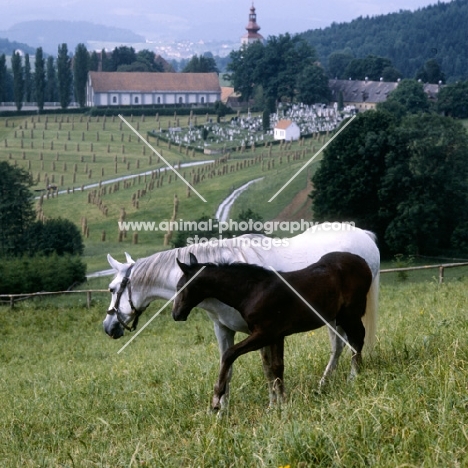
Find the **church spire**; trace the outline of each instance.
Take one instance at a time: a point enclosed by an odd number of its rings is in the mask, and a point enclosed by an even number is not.
[[[247,34],[242,35],[241,42],[243,44],[248,44],[259,41],[262,42],[264,41],[264,37],[257,32],[261,29],[257,23],[257,19],[256,10],[252,1],[252,5],[250,9],[249,20],[247,27],[246,25]]]

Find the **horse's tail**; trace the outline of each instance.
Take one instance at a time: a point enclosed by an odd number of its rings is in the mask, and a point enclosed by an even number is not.
[[[379,286],[380,274],[378,271],[373,279],[372,283],[367,295],[367,301],[365,314],[362,318],[362,322],[365,328],[365,344],[366,348],[370,350],[374,346],[377,326],[378,314],[379,290]]]

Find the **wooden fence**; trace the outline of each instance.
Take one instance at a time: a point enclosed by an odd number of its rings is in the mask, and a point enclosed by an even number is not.
[[[6,294],[0,295],[0,303],[9,303],[11,309],[13,309],[15,302],[36,297],[69,294],[86,294],[86,299],[87,307],[90,308],[93,293],[108,293],[108,289],[98,289],[94,290],[77,290],[69,291],[47,292],[43,292],[19,294]],[[468,262],[461,263],[453,263],[439,264],[420,266],[384,269],[379,271],[381,274],[386,273],[390,273],[430,269],[438,269],[439,273],[439,283],[443,283],[444,279],[444,272],[446,268],[453,268],[457,267],[468,266]]]
[[[409,267],[399,268],[384,269],[379,272],[382,273],[389,273],[398,272],[411,271],[427,269],[439,269],[439,283],[443,283],[444,279],[444,272],[446,268],[451,268],[464,266],[468,266],[468,262],[464,262],[462,263],[452,263],[440,264],[420,266]]]
[[[6,294],[0,295],[0,303],[9,303],[11,309],[13,309],[15,302],[31,298],[37,297],[70,294],[86,294],[87,307],[90,308],[93,293],[106,293],[110,292],[106,289],[101,290],[97,289],[95,290],[76,290],[68,291],[46,292],[27,293],[21,294]]]

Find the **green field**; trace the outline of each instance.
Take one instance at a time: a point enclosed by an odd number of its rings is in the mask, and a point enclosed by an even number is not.
[[[468,340],[466,267],[446,270],[446,284],[437,284],[438,269],[412,272],[405,281],[396,273],[382,275],[378,338],[375,351],[366,353],[364,371],[354,383],[347,382],[350,355],[346,351],[328,390],[318,394],[317,385],[329,357],[328,335],[324,329],[287,338],[285,353],[285,377],[289,401],[277,410],[267,410],[268,394],[258,353],[243,356],[236,362],[229,411],[221,420],[207,412],[220,359],[211,323],[203,311],[194,311],[186,323],[175,323],[166,309],[121,354],[117,353],[131,336],[115,341],[106,338],[101,324],[110,301],[109,293],[94,293],[91,308],[87,310],[85,295],[39,298],[17,303],[12,311],[7,305],[0,305],[0,395],[3,407],[0,422],[0,467],[287,467],[468,467]],[[215,166],[181,170],[208,202],[202,202],[193,192],[188,198],[185,184],[167,174],[141,176],[129,181],[104,185],[106,179],[158,170],[164,164],[117,118],[62,116],[16,118],[0,118],[0,158],[30,170],[40,191],[50,182],[71,193],[35,201],[45,217],[66,217],[81,227],[86,217],[85,258],[90,272],[108,268],[105,255],[109,252],[122,261],[126,250],[136,259],[163,249],[163,232],[141,232],[135,245],[132,232],[119,242],[117,222],[124,208],[127,221],[163,221],[172,218],[175,194],[179,200],[177,218],[192,220],[204,215],[213,216],[219,203],[236,188],[257,177],[265,177],[240,197],[233,214],[249,207],[267,220],[274,218],[306,184],[317,163],[312,164],[271,203],[266,201],[325,143],[323,137],[294,144],[291,148],[273,147],[231,153],[230,158],[202,155],[151,138],[149,142],[173,164],[216,158]],[[154,117],[128,119],[144,135],[158,123]],[[110,278],[97,278],[79,287],[105,290]],[[140,327],[164,304],[157,300],[143,315]],[[102,181],[101,187],[81,192],[81,186]],[[160,122],[165,128],[172,124],[167,116]],[[402,266],[387,261],[382,268]]]
[[[2,415],[0,422],[0,465],[7,467],[265,467],[459,467],[468,466],[468,366],[467,280],[455,281],[440,286],[433,281],[382,286],[377,346],[372,355],[365,355],[365,369],[354,384],[346,380],[349,369],[349,353],[345,352],[336,375],[327,391],[317,394],[317,385],[328,358],[328,338],[324,329],[287,338],[285,353],[285,377],[289,399],[281,409],[267,410],[268,394],[257,352],[241,357],[235,367],[229,412],[220,420],[207,412],[218,367],[218,350],[211,324],[202,310],[193,311],[187,323],[173,323],[168,310],[163,312],[120,354],[116,354],[131,336],[113,342],[104,335],[101,324],[109,298],[96,295],[91,310],[84,308],[81,299],[45,299],[23,302],[11,311],[5,306],[0,308],[0,329],[2,333],[0,360]],[[154,314],[163,303],[158,301],[145,312],[141,325]]]
[[[188,117],[126,117],[127,122],[138,131],[159,154],[178,169],[179,164],[213,160],[213,163],[189,168],[180,167],[180,173],[206,200],[205,204],[193,191],[188,198],[187,186],[170,171],[166,173],[160,172],[166,165],[119,117],[92,117],[84,115],[51,115],[22,118],[0,118],[0,158],[28,170],[35,180],[36,208],[40,216],[68,218],[77,224],[85,236],[85,259],[90,273],[108,267],[104,254],[123,255],[124,250],[131,251],[134,258],[149,255],[164,248],[164,231],[139,232],[136,244],[132,232],[119,241],[118,221],[124,209],[127,221],[169,221],[173,213],[175,194],[179,201],[177,219],[194,220],[204,215],[213,216],[218,206],[234,189],[255,178],[266,177],[256,185],[256,195],[248,206],[267,220],[277,215],[306,184],[308,174],[306,170],[271,203],[265,203],[326,141],[326,135],[286,146],[264,146],[231,152],[227,155],[207,155],[151,137],[146,134],[159,126],[165,128],[178,124],[182,127],[189,124]],[[51,185],[56,185],[60,195],[44,190]],[[118,182],[114,179],[134,175],[134,178]],[[85,189],[88,184],[98,184],[97,188]],[[319,158],[310,168],[316,167]],[[203,120],[215,119],[213,115]]]

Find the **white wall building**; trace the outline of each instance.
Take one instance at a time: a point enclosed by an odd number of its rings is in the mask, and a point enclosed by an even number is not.
[[[299,140],[300,136],[300,129],[298,125],[294,122],[290,120],[280,120],[277,124],[274,129],[274,140],[284,140],[286,141]]]
[[[89,72],[87,87],[87,106],[91,107],[98,106],[121,106],[130,105],[134,106],[145,105],[199,105],[203,106],[215,103],[221,99],[221,90],[217,73],[162,73],[140,72]]]

